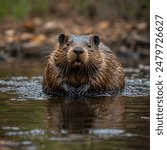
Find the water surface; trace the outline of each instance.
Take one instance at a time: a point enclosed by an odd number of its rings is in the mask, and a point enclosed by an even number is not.
[[[74,99],[66,97],[48,97],[43,93],[41,84],[42,78],[43,67],[36,62],[27,62],[20,64],[0,64],[0,142],[0,149],[7,150],[71,150],[118,150],[149,150],[149,109],[150,105],[149,98],[149,78],[148,73],[142,75],[140,71],[134,72],[127,72],[125,92],[118,96],[100,95],[96,97],[88,98],[78,98]]]

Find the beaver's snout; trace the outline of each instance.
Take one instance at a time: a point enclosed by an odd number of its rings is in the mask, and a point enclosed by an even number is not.
[[[73,50],[76,55],[79,55],[83,53],[85,51],[80,47],[75,47]]]
[[[80,47],[74,47],[73,52],[75,54],[73,58],[74,58],[73,65],[75,67],[79,66],[85,63],[83,62],[85,61],[84,58],[84,49]]]

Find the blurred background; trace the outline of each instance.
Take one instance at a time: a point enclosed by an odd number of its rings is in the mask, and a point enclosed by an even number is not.
[[[93,33],[99,34],[101,37],[103,42],[113,50],[121,60],[125,67],[149,67],[150,32],[149,18],[150,6],[150,0],[104,0],[106,1],[98,0],[11,0],[0,0],[0,63],[9,63],[22,60],[34,59],[38,61],[46,61],[48,55],[53,49],[57,41],[56,36],[60,33],[86,34]]]

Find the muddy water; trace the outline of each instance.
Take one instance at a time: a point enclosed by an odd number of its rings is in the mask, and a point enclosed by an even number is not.
[[[108,94],[90,98],[74,99],[66,97],[48,97],[43,93],[41,84],[43,67],[35,62],[28,63],[9,64],[8,65],[2,64],[0,66],[0,149],[7,150],[71,150],[69,149],[81,150],[149,150],[149,108],[150,104],[149,99],[149,78],[148,73],[143,74],[140,70],[134,71],[127,73],[125,92],[117,96],[109,96]]]

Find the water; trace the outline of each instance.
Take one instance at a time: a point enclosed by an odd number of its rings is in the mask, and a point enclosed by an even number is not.
[[[42,86],[41,86],[43,67],[35,62],[28,63],[27,62],[20,64],[7,64],[9,65],[1,64],[0,67],[0,149],[5,150],[67,150],[71,149],[78,150],[149,150],[149,109],[150,105],[149,96],[149,78],[148,73],[141,73],[140,70],[133,72],[129,72],[126,81],[126,87],[124,93],[115,97],[107,95],[100,95],[96,97],[80,99],[78,98],[74,99],[66,97],[47,97],[42,91]]]

